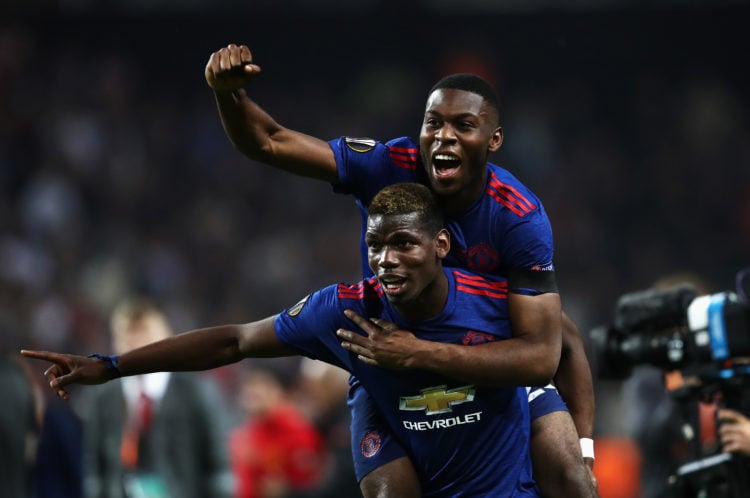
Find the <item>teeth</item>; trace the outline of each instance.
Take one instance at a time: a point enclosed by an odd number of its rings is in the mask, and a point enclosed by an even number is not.
[[[384,287],[391,289],[399,287],[403,280],[403,279],[396,277],[387,277],[385,278],[381,278],[380,280]]]
[[[445,154],[436,154],[434,157],[435,160],[444,161],[454,161],[454,162],[459,160],[456,156]]]

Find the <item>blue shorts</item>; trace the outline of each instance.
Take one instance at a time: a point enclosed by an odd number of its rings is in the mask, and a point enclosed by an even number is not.
[[[351,447],[356,477],[358,482],[371,471],[396,459],[408,455],[401,443],[393,436],[386,421],[365,390],[354,377],[350,377],[350,386],[347,401],[351,414]],[[554,385],[550,384],[546,386],[527,388],[530,416],[531,421],[553,412],[560,411],[568,411],[567,407]]]
[[[530,420],[533,421],[550,413],[561,411],[569,411],[566,404],[553,384],[549,384],[541,387],[527,387],[527,392],[528,396]]]

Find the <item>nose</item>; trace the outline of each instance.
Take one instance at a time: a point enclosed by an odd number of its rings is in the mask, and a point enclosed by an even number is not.
[[[436,133],[435,136],[438,141],[445,143],[450,143],[456,141],[455,130],[449,124],[445,124],[439,128]]]
[[[396,255],[396,251],[392,250],[386,246],[382,250],[378,259],[378,265],[383,268],[393,268],[398,266],[398,259]]]

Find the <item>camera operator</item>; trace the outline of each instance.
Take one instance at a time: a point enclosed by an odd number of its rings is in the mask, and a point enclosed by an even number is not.
[[[694,424],[701,429],[693,437],[708,445],[711,439],[710,428],[713,423],[713,405],[690,403],[679,403],[671,394],[684,385],[685,379],[679,370],[665,371],[660,367],[644,364],[633,366],[631,374],[623,380],[621,394],[625,411],[625,428],[628,435],[634,439],[640,449],[642,458],[641,479],[641,495],[645,498],[670,498],[674,496],[668,480],[674,470],[675,462],[685,459],[690,452],[690,442],[686,437],[685,426]],[[667,275],[653,282],[653,289],[666,290],[682,284],[693,285],[700,294],[708,293],[709,286],[702,278],[692,273],[686,272]]]
[[[747,497],[750,484],[750,407],[750,309],[746,284],[750,282],[750,266],[736,274],[736,290],[708,294],[704,280],[691,274],[675,274],[656,281],[652,288],[625,294],[618,299],[612,324],[593,328],[590,333],[603,378],[623,379],[622,397],[629,434],[638,444],[642,453],[641,490],[643,498]]]

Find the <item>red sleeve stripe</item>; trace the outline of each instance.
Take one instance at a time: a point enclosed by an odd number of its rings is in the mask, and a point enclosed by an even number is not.
[[[517,200],[521,203],[526,206],[529,211],[535,209],[535,205],[533,204],[513,186],[499,181],[498,177],[493,173],[491,173],[491,183],[499,187],[507,190],[516,196]]]
[[[463,278],[467,280],[479,281],[479,282],[483,281],[487,281],[487,279],[486,278],[476,274],[468,274],[456,269],[455,268],[452,272],[455,276]]]
[[[457,277],[456,280],[457,284],[461,284],[465,286],[470,286],[480,288],[488,289],[493,291],[504,292],[508,292],[507,283],[503,282],[501,283],[485,281],[483,282],[476,282],[464,279]]]
[[[462,285],[457,285],[456,287],[457,291],[463,292],[476,295],[482,295],[494,298],[503,299],[507,299],[507,291],[501,293],[490,291],[492,290],[479,289],[471,287],[467,287]]]
[[[361,300],[365,298],[365,297],[378,296],[382,295],[382,289],[379,282],[375,281],[375,285],[371,286],[364,286],[361,284],[352,285],[340,284],[338,285],[337,294],[339,298],[346,299],[356,299]]]
[[[409,170],[416,170],[416,162],[409,162],[398,160],[394,158],[392,158],[392,160],[393,164],[401,168]]]
[[[389,149],[392,153],[401,154],[405,154],[417,158],[419,151],[419,149],[415,147],[390,147]]]
[[[519,216],[522,217],[536,208],[527,198],[522,195],[514,188],[501,182],[492,174],[486,192],[497,201],[505,206]]]
[[[390,147],[389,152],[392,162],[397,166],[405,169],[414,170],[416,169],[418,158],[418,148],[410,148]]]
[[[480,287],[490,288],[496,290],[507,290],[508,286],[507,280],[490,280],[478,275],[466,274],[454,269],[453,273],[457,282],[468,285],[472,285]]]
[[[495,281],[489,280],[477,275],[468,275],[454,270],[453,272],[456,282],[456,289],[459,291],[503,299],[507,298],[508,290],[507,281]]]

